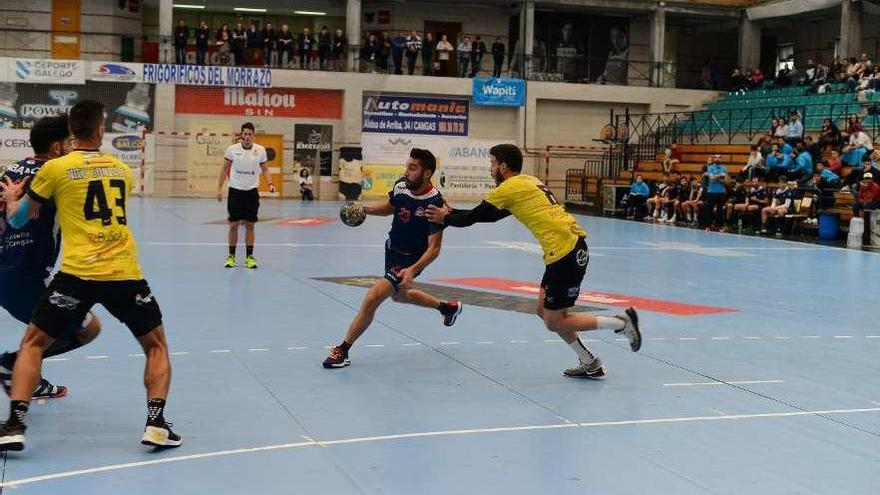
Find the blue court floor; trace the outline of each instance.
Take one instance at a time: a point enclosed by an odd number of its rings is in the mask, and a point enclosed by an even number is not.
[[[327,371],[320,366],[329,345],[339,343],[365,292],[363,277],[382,273],[383,243],[391,219],[372,217],[355,230],[336,221],[339,203],[263,202],[262,215],[275,218],[258,224],[258,270],[225,269],[225,208],[214,200],[131,199],[129,219],[139,242],[144,270],[164,313],[175,373],[166,414],[185,439],[180,449],[154,453],[139,444],[145,414],[141,351],[125,329],[100,308],[105,332],[90,346],[45,362],[44,375],[71,388],[68,397],[31,406],[27,450],[4,457],[2,489],[15,494],[480,494],[876,494],[880,492],[880,329],[877,318],[880,256],[873,253],[590,217],[578,217],[590,235],[591,255],[584,304],[612,316],[632,297],[640,311],[645,344],[637,355],[611,331],[589,332],[586,343],[604,360],[608,374],[601,382],[566,379],[559,373],[576,362],[574,354],[529,313],[543,267],[535,240],[514,220],[447,231],[441,256],[418,280],[464,296],[465,309],[454,328],[444,328],[437,312],[388,302],[351,354],[352,367]],[[17,346],[23,327],[4,314],[0,318],[3,347]]]

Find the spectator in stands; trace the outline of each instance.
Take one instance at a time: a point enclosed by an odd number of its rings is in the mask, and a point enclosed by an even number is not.
[[[833,57],[831,65],[829,67],[830,73],[835,75],[845,71],[845,68],[841,61],[839,57]]]
[[[712,75],[711,60],[707,60],[701,70],[700,81],[703,88],[707,90],[713,90],[717,88],[713,87]]]
[[[790,146],[795,146],[795,144],[803,139],[804,127],[800,120],[799,116],[796,112],[792,112],[789,123],[787,127],[787,132],[786,141]]]
[[[672,172],[673,167],[679,164],[683,161],[683,154],[676,142],[672,142],[668,148],[664,150],[665,157],[662,163],[664,173],[668,174]]]
[[[813,58],[808,58],[806,69],[804,71],[804,77],[800,84],[805,85],[812,86],[815,82],[817,71],[817,66]]]
[[[201,66],[205,65],[206,59],[205,61],[209,40],[210,32],[205,21],[200,21],[200,25],[195,34],[196,38],[196,64]]]
[[[484,42],[482,41],[481,36],[477,35],[472,45],[471,56],[471,62],[472,68],[470,73],[470,77],[473,78],[477,76],[481,70],[482,60],[486,52],[486,47]]]
[[[769,195],[764,183],[760,182],[757,178],[753,178],[749,190],[747,197],[747,202],[746,213],[748,213],[748,217],[760,214],[761,210],[769,204]]]
[[[438,75],[444,76],[448,76],[450,54],[455,50],[451,43],[450,43],[446,34],[442,34],[441,39],[438,43],[436,48],[437,54],[437,59],[440,66],[439,68]]]
[[[242,23],[237,23],[233,32],[232,47],[235,66],[242,66],[246,64],[246,54],[245,56],[247,37],[247,33]]]
[[[216,31],[215,41],[219,58],[219,65],[230,65],[231,44],[232,38],[232,34],[229,29],[227,24],[223,24],[217,32]]]
[[[675,221],[678,203],[677,203],[681,187],[680,182],[680,177],[677,173],[676,176],[670,179],[668,185],[664,191],[664,196],[661,202],[661,214],[658,220],[661,223],[674,223]]]
[[[773,133],[773,138],[778,138],[785,139],[788,135],[788,127],[785,122],[785,118],[779,118],[775,120],[777,121],[776,126]]]
[[[394,74],[399,75],[403,74],[402,66],[403,62],[404,53],[406,50],[406,34],[403,32],[399,32],[397,36],[392,39],[391,50],[394,67]]]
[[[314,201],[313,184],[313,180],[309,173],[309,170],[303,166],[300,170],[298,179],[301,195],[301,199],[304,201]]]
[[[716,154],[713,159],[713,163],[707,168],[705,175],[708,179],[707,196],[707,203],[709,207],[711,218],[707,230],[711,230],[714,227],[719,229],[719,231],[724,232],[724,208],[726,196],[726,188],[725,184],[727,177],[727,171],[725,167],[721,165],[721,156]]]
[[[189,37],[189,29],[186,25],[184,20],[180,20],[177,27],[175,29],[174,36],[175,58],[175,64],[182,65],[186,64],[186,47]]]
[[[839,153],[837,150],[832,150],[826,164],[826,168],[839,176],[842,174],[843,163]]]
[[[363,54],[361,57],[364,72],[375,73],[378,66],[377,65],[382,49],[380,40],[378,40],[375,34],[370,34],[365,45]]]
[[[277,61],[280,66],[286,68],[290,68],[291,64],[295,69],[296,63],[294,53],[294,37],[287,24],[283,24],[278,35],[277,44]]]
[[[305,27],[298,38],[298,45],[300,68],[310,70],[314,69],[314,58],[313,54],[316,47],[316,41],[314,36],[310,32],[309,28]]]
[[[459,44],[457,48],[459,69],[459,78],[467,78],[470,61],[471,60],[472,46],[471,40],[469,36],[464,36],[463,40]]]
[[[735,68],[731,76],[731,91],[736,92],[741,92],[746,91],[749,89],[747,77],[741,72],[740,68]]]
[[[637,175],[634,182],[632,184],[626,200],[626,213],[628,219],[645,217],[647,210],[645,205],[650,191],[647,183],[644,183],[642,175]]]
[[[831,118],[825,118],[823,121],[822,127],[820,131],[818,146],[821,151],[828,147],[835,148],[839,148],[841,143],[841,132]]]
[[[764,135],[759,138],[756,144],[761,155],[761,156],[765,158],[771,154],[772,150],[772,134],[770,135]]]
[[[848,141],[851,135],[861,128],[860,120],[857,115],[850,115],[847,121],[846,129],[842,132],[841,136],[843,140]]]
[[[774,144],[771,154],[765,159],[765,165],[767,170],[766,175],[767,181],[774,182],[778,180],[780,176],[784,175],[787,171],[790,165],[791,159],[790,155],[783,153],[778,144]]]
[[[690,199],[691,189],[690,182],[686,176],[679,176],[678,180],[677,197],[673,198],[674,202],[672,206],[672,216],[667,223],[676,224],[678,214],[681,214],[683,219],[687,218],[684,212],[684,204]]]
[[[387,33],[382,40],[380,56],[378,65],[382,72],[389,73],[389,64],[388,62],[391,55],[393,41],[392,37]]]
[[[820,148],[814,141],[813,136],[806,136],[804,139],[804,145],[806,150],[810,153],[813,163],[815,164],[822,161],[822,153]]]
[[[665,173],[664,172],[662,180],[656,183],[655,188],[654,195],[647,200],[648,210],[649,216],[645,219],[650,220],[655,220],[659,219],[662,207],[665,203],[666,197],[666,190],[669,186],[670,180],[669,174]]]
[[[804,142],[798,142],[796,148],[794,162],[787,175],[790,180],[796,180],[803,183],[809,180],[813,177],[813,160],[811,154],[807,150]]]
[[[263,45],[263,62],[266,67],[274,67],[277,63],[277,57],[275,52],[277,41],[277,35],[271,23],[267,23],[262,31]],[[276,60],[273,60],[273,56],[276,56]]]
[[[324,25],[318,35],[317,38],[318,70],[327,70],[327,63],[331,56],[333,45],[333,36],[330,32],[328,27]]]
[[[333,39],[332,53],[333,65],[333,71],[344,71],[346,66],[348,42],[346,37],[342,29],[337,29],[334,34]]]
[[[501,75],[505,53],[505,46],[502,41],[501,37],[497,37],[491,48],[493,59],[493,77],[498,79]]]
[[[252,21],[247,32],[246,42],[247,50],[247,59],[246,63],[249,65],[258,65],[258,58],[257,53],[262,47],[262,33],[259,31],[255,22]]]
[[[843,149],[842,159],[848,165],[856,167],[861,165],[862,159],[865,155],[870,153],[873,149],[873,145],[870,138],[862,129],[860,125],[856,125],[852,129],[851,133],[849,137],[849,143]]]
[[[737,178],[727,197],[725,204],[725,220],[728,225],[732,225],[734,213],[742,213],[746,212],[748,205],[748,193],[744,185],[744,182],[742,178]]]
[[[699,213],[704,203],[705,195],[705,190],[702,184],[703,183],[695,178],[691,180],[688,201],[682,203],[682,213],[690,225],[696,225],[699,219]]]
[[[762,178],[766,176],[766,169],[762,155],[757,145],[752,145],[750,148],[750,154],[747,162],[739,174],[740,180],[750,180],[754,177],[760,177]]]
[[[769,218],[783,218],[794,211],[795,188],[797,184],[789,181],[786,185],[778,189],[774,195],[771,205],[764,208],[761,212],[761,233],[764,234],[768,233],[767,226]]]
[[[422,48],[422,39],[415,30],[412,30],[410,34],[406,38],[406,48],[407,70],[409,75],[414,75],[416,63]]]
[[[855,57],[848,58],[848,63],[846,67],[846,80],[847,90],[851,92],[855,91],[859,80],[861,76],[861,66]]]
[[[423,75],[428,76],[433,75],[435,71],[434,66],[434,53],[436,46],[436,42],[433,38],[432,33],[426,31],[424,41],[423,39],[421,49],[422,71]]]
[[[758,88],[762,87],[763,83],[764,83],[765,77],[761,69],[756,68],[753,71],[751,78],[751,82],[750,86],[753,88]]]
[[[880,185],[873,181],[873,173],[866,173],[862,176],[853,206],[853,215],[858,218],[863,210],[873,210],[880,209]]]
[[[817,185],[819,189],[836,189],[840,188],[841,182],[840,176],[835,173],[827,167],[827,162],[819,162],[816,167],[816,171],[814,175],[817,180]]]

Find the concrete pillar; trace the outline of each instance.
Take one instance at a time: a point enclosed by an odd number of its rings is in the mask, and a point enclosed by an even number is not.
[[[532,63],[532,59],[534,52],[534,22],[535,6],[534,1],[527,1],[523,2],[520,14],[520,45],[522,48],[522,53],[517,55],[521,57],[518,67],[520,67],[520,76],[526,79],[528,79],[533,70]]]
[[[350,72],[359,70],[359,59],[361,44],[361,23],[362,17],[361,0],[347,0],[346,19],[346,34],[348,41],[348,55],[346,69]]]
[[[650,71],[651,86],[659,87],[663,87],[664,62],[666,62],[665,51],[666,11],[664,7],[658,6],[654,11],[651,18],[650,41],[650,60],[651,64]]]
[[[744,12],[740,21],[739,38],[739,51],[738,64],[741,70],[744,72],[750,69],[758,68],[760,63],[761,43],[761,27],[751,20],[750,21]]]
[[[842,0],[841,6],[840,48],[842,57],[859,57],[862,50],[862,2],[854,2],[851,0]]]
[[[174,63],[173,38],[173,32],[174,28],[173,21],[173,0],[159,0],[159,14],[160,62],[169,63]]]

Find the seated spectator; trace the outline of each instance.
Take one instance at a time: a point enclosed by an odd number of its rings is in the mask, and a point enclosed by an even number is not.
[[[804,129],[803,125],[797,113],[792,112],[787,129],[786,143],[792,146],[803,139]]]
[[[705,195],[705,191],[701,181],[700,181],[695,178],[691,180],[688,200],[682,203],[682,212],[689,224],[696,225],[698,221],[699,213],[704,203]]]
[[[670,174],[674,166],[681,163],[683,160],[683,155],[677,144],[673,142],[665,151],[666,156],[662,164],[664,173]]]
[[[787,174],[789,179],[804,182],[808,181],[813,175],[813,164],[812,157],[806,149],[804,142],[797,142],[796,151],[794,154],[794,161]]]
[[[839,176],[841,175],[843,164],[842,160],[837,150],[832,150],[830,156],[827,161],[826,167],[832,172]]]
[[[747,192],[744,186],[742,178],[737,178],[733,187],[729,193],[725,205],[725,219],[728,225],[731,225],[733,218],[733,213],[736,212],[743,213],[747,211],[748,203]]]
[[[786,139],[788,135],[788,127],[785,122],[784,118],[777,118],[777,124],[774,131],[773,138]]]
[[[756,144],[760,153],[763,159],[769,156],[772,151],[772,133],[769,135],[764,135],[759,138]]]
[[[655,220],[659,218],[662,204],[665,204],[665,190],[669,185],[670,178],[669,175],[664,173],[662,181],[657,182],[654,195],[647,200],[648,210],[648,216],[645,220]]]
[[[854,134],[857,130],[861,128],[860,120],[857,115],[850,115],[847,121],[847,125],[845,129],[841,134],[841,136],[844,141],[848,141],[852,134]]]
[[[758,149],[758,146],[751,146],[749,158],[747,164],[742,169],[739,175],[741,180],[750,180],[754,177],[760,177],[762,178],[766,176],[766,170],[763,157]]]
[[[310,175],[309,170],[305,168],[301,168],[298,179],[299,187],[300,187],[301,199],[304,201],[314,201],[313,184],[313,179]]]
[[[824,118],[819,137],[818,146],[822,150],[828,147],[835,148],[839,148],[842,142],[841,133],[839,129],[830,118]]]
[[[791,166],[791,162],[792,160],[790,154],[784,154],[778,145],[774,144],[773,147],[773,152],[765,160],[767,172],[766,177],[769,182],[776,182],[780,176],[784,175]]]
[[[747,77],[743,74],[739,68],[735,68],[731,76],[731,91],[736,92],[741,92],[746,91],[749,89]]]
[[[753,72],[751,78],[751,86],[754,88],[759,88],[763,85],[765,78],[764,74],[761,70],[756,68]]]
[[[712,163],[707,169],[704,176],[708,178],[707,197],[707,203],[710,209],[711,219],[706,230],[717,228],[720,232],[724,232],[724,208],[726,196],[726,188],[725,184],[727,177],[727,169],[721,165],[721,156],[716,154]]]
[[[836,189],[840,188],[841,182],[840,176],[833,172],[833,171],[826,167],[826,162],[819,162],[816,167],[815,177],[816,179],[816,186],[820,189]]]
[[[855,217],[859,217],[862,211],[867,210],[873,210],[880,209],[880,185],[874,182],[872,173],[865,173],[862,177],[855,200],[853,204],[853,213]]]
[[[668,222],[673,224],[677,222],[677,217],[680,213],[683,219],[686,218],[683,206],[690,198],[691,188],[690,182],[687,177],[680,176],[678,180],[679,185],[677,189],[677,196],[674,200],[672,211],[672,217]]]
[[[849,57],[845,70],[846,83],[848,92],[854,92],[861,76],[859,61],[854,57]]]
[[[864,156],[873,150],[873,144],[867,134],[862,130],[860,126],[854,126],[849,137],[849,143],[843,149],[842,159],[847,164],[851,166],[860,166]]]
[[[750,216],[759,214],[769,203],[769,195],[765,185],[756,178],[753,178],[748,192],[747,199],[746,213]]]
[[[769,218],[783,218],[794,211],[795,188],[797,184],[794,182],[788,182],[786,185],[778,189],[774,194],[771,205],[762,209],[761,214],[761,234],[767,234],[767,225]]]
[[[809,58],[807,62],[807,66],[804,72],[804,77],[800,84],[811,86],[815,83],[817,72],[817,66],[815,62],[812,58]]]
[[[642,175],[637,175],[631,187],[626,199],[626,214],[629,219],[645,217],[647,211],[646,204],[650,191],[647,183],[644,183]]]
[[[815,142],[812,136],[806,136],[804,139],[804,144],[805,148],[810,155],[814,164],[822,161],[822,153],[819,147]]]
[[[662,205],[662,211],[658,222],[665,223],[674,223],[676,219],[676,213],[677,203],[680,193],[681,188],[679,175],[671,180],[669,185],[665,190],[665,201]]]

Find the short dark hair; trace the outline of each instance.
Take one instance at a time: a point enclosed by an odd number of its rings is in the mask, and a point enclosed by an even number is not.
[[[433,174],[436,170],[436,159],[433,153],[425,149],[413,148],[410,153],[410,157],[419,161],[420,166],[425,170],[430,170]]]
[[[519,173],[522,169],[523,157],[521,151],[516,145],[510,144],[500,144],[492,147],[489,151],[490,155],[495,157],[500,166],[501,163],[506,164],[509,170]]]
[[[246,129],[250,129],[251,131],[255,133],[255,129],[254,125],[250,122],[246,122],[241,125],[241,132],[242,132]]]
[[[74,137],[81,139],[88,139],[94,137],[104,118],[104,108],[103,104],[95,100],[85,99],[76,103],[71,109],[69,115],[69,128]]]
[[[55,116],[45,117],[37,121],[31,129],[29,138],[34,152],[39,155],[48,153],[50,148],[53,143],[67,139],[70,135],[67,114],[60,114]]]

